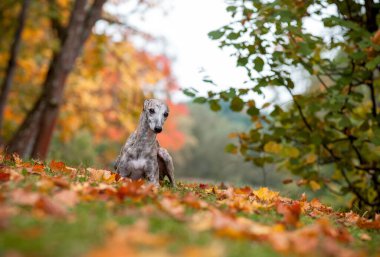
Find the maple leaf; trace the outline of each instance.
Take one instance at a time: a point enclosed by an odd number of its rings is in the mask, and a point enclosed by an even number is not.
[[[262,188],[253,191],[253,194],[258,197],[261,201],[273,202],[277,200],[279,196],[279,192],[275,192],[270,190],[266,187],[262,187]]]
[[[6,182],[10,180],[10,173],[8,173],[0,171],[0,182]]]
[[[301,212],[301,206],[299,202],[295,201],[290,204],[288,204],[281,202],[277,202],[276,207],[276,209],[278,213],[283,215],[283,222],[288,225],[295,227],[299,225],[299,221]]]
[[[54,160],[51,160],[50,164],[49,165],[50,169],[54,172],[59,172],[57,171],[61,172],[66,171],[66,165],[62,162],[58,162]]]
[[[134,180],[129,180],[124,183],[120,187],[117,191],[117,196],[122,200],[126,197],[140,198],[145,196],[149,194],[150,190],[150,188],[149,187],[143,188],[144,182],[141,178],[138,180],[132,181]]]
[[[45,166],[43,164],[35,163],[33,166],[32,171],[35,172],[39,173],[44,172]]]

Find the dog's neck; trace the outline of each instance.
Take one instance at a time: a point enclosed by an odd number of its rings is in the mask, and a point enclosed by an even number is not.
[[[153,132],[149,127],[148,118],[147,120],[146,113],[144,112],[142,112],[140,116],[140,119],[139,124],[136,130],[136,142],[137,142],[142,145],[150,144],[154,144],[156,141],[156,133]]]

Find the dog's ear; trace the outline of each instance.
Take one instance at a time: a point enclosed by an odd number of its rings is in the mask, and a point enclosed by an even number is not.
[[[149,100],[150,99],[146,99],[145,101],[144,99],[143,111],[144,111],[148,108]]]

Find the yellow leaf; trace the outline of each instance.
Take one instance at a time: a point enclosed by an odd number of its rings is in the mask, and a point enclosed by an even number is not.
[[[272,191],[270,190],[266,187],[263,187],[256,190],[252,192],[261,200],[266,201],[270,201],[272,202],[278,199],[279,195],[279,192]]]
[[[109,172],[111,171],[104,171],[103,177],[103,181],[109,184],[115,182],[116,180],[116,174],[114,173]]]
[[[288,148],[287,148],[285,152],[286,156],[288,156],[292,158],[294,158],[298,157],[300,153],[298,149],[294,147],[290,147]]]
[[[313,191],[316,191],[320,189],[321,188],[320,184],[313,180],[312,179],[309,183],[310,186]]]
[[[271,141],[267,143],[264,146],[264,151],[270,153],[279,153],[281,150],[282,146],[273,141]]]
[[[236,138],[240,135],[237,133],[230,133],[229,135],[228,133],[228,138],[234,139],[232,138]]]
[[[306,164],[311,164],[315,162],[316,162],[317,158],[317,155],[313,154],[308,154],[305,161]]]

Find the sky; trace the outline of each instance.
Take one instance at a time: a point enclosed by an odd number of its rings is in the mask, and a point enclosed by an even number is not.
[[[226,52],[218,47],[218,43],[208,38],[207,33],[226,24],[231,20],[226,10],[226,5],[223,0],[191,0],[191,1],[179,0],[165,1],[170,5],[165,16],[162,9],[158,8],[148,12],[142,18],[138,16],[134,16],[128,20],[128,23],[157,37],[162,37],[166,39],[166,47],[165,51],[173,60],[173,69],[179,85],[183,88],[195,88],[203,95],[209,90],[225,89],[231,87],[241,86],[247,78],[245,71],[235,66],[235,60]],[[218,86],[218,88],[202,81],[205,76],[211,77]],[[174,96],[180,100],[186,99],[184,95],[181,94]]]

